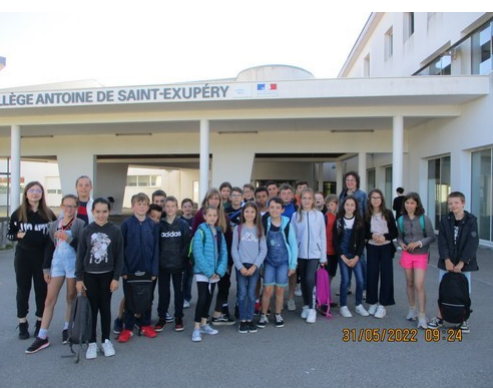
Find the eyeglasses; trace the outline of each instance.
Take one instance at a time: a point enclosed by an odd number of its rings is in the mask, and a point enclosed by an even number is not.
[[[376,197],[372,196],[371,199],[374,200],[379,200],[382,198],[380,197]]]
[[[28,193],[33,194],[41,194],[44,192],[40,189],[36,189],[32,188],[33,189],[29,189],[28,192]]]

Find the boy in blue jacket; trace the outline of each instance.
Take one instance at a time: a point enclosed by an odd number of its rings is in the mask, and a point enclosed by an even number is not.
[[[127,342],[133,335],[133,330],[135,322],[135,313],[132,308],[132,287],[129,283],[136,282],[150,282],[155,280],[158,275],[158,266],[159,262],[158,251],[159,238],[157,226],[147,215],[150,201],[148,196],[142,192],[132,196],[131,202],[134,215],[122,222],[121,228],[124,244],[124,260],[122,274],[125,302],[124,327],[117,340],[122,343]],[[140,333],[147,337],[153,338],[157,336],[156,332],[151,325],[151,307],[142,315]]]

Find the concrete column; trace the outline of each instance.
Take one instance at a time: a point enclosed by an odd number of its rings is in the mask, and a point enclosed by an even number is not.
[[[71,148],[68,144],[67,147],[60,148],[58,151],[57,157],[62,193],[63,195],[70,194],[76,194],[75,186],[77,178],[83,175],[87,176],[92,180],[93,186],[93,193],[92,197],[94,197],[94,192],[97,187],[96,172],[96,156],[86,149],[82,148],[77,148],[75,144]]]
[[[199,183],[200,199],[201,202],[207,192],[209,186],[209,147],[210,125],[209,120],[203,119],[200,122],[200,181]]]
[[[358,155],[358,173],[360,177],[360,189],[363,191],[367,192],[367,153],[365,152],[360,152]]]
[[[318,165],[318,191],[319,191],[323,193],[324,173],[324,164],[323,162],[319,162]]]
[[[404,134],[404,120],[403,116],[393,116],[393,135],[392,164],[393,170],[392,181],[392,195],[394,195],[397,188],[403,186],[403,162],[404,140],[403,138]]]
[[[20,203],[20,189],[21,167],[21,131],[20,126],[16,125],[11,125],[11,162],[10,170],[11,174],[10,197],[10,209],[8,213],[9,215],[19,207]]]
[[[337,194],[341,193],[341,192],[343,189],[343,164],[341,160],[337,160],[339,161],[336,161],[336,190]]]
[[[115,201],[112,205],[112,214],[121,214],[122,212],[123,200],[125,191],[128,167],[128,164],[124,163],[99,163],[97,171],[97,187],[93,192],[95,197],[103,196],[104,197],[113,197]]]

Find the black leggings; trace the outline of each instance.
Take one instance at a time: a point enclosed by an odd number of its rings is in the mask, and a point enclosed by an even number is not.
[[[298,267],[300,275],[301,281],[301,288],[303,296],[304,305],[309,306],[309,310],[314,308],[313,290],[315,285],[315,277],[317,269],[319,264],[319,260],[315,259],[298,259]]]
[[[47,294],[47,285],[45,281],[42,268],[44,252],[43,250],[36,250],[28,251],[17,247],[14,261],[14,265],[16,277],[17,291],[16,297],[17,305],[17,318],[25,318],[29,310],[29,300],[32,284],[34,283],[35,298],[36,304],[36,316],[42,318],[44,310],[44,306]]]
[[[110,339],[111,319],[111,299],[112,293],[109,288],[113,278],[113,272],[98,274],[84,273],[84,285],[85,283],[87,297],[90,303],[92,314],[92,335],[90,339],[90,343],[96,343],[96,336],[97,316],[99,310],[101,317],[101,340],[103,344],[106,339]]]
[[[209,312],[215,287],[215,283],[210,284],[207,282],[197,282],[198,298],[196,308],[194,321],[198,323],[203,318],[209,318]]]
[[[218,284],[218,293],[216,299],[215,311],[218,312],[222,312],[222,308],[224,304],[228,304],[229,291],[231,284],[230,276],[230,272],[226,272],[224,276],[219,279]]]

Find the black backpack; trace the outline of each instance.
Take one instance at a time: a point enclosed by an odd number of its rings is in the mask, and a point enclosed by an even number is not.
[[[79,294],[72,304],[71,311],[68,333],[69,333],[69,338],[68,342],[72,353],[77,356],[75,362],[78,363],[80,359],[80,353],[83,344],[88,345],[92,334],[92,313],[90,304],[88,298],[80,294]],[[77,353],[73,350],[73,345],[79,344],[79,349]]]
[[[130,295],[125,296],[126,306],[129,311],[135,314],[144,314],[151,309],[154,292],[154,283],[151,278],[151,274],[146,274],[142,276],[127,275],[127,281],[130,291]]]
[[[469,286],[467,278],[464,274],[460,273],[447,272],[442,279],[439,286],[439,296],[438,303],[442,318],[444,321],[454,324],[460,324],[467,320],[470,316],[471,311],[471,300],[469,294]]]

